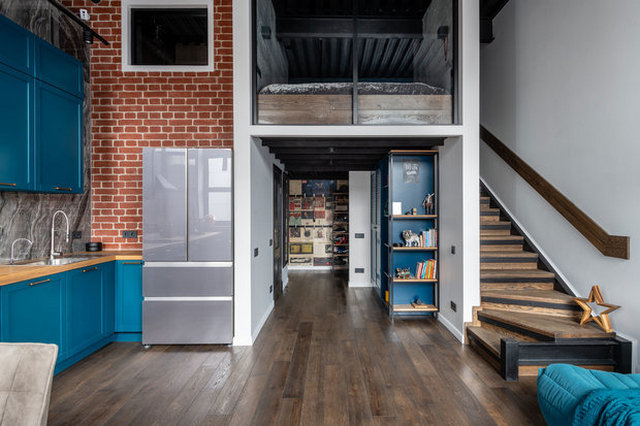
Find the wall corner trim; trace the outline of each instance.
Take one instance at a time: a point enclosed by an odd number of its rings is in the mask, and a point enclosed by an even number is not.
[[[441,314],[438,314],[437,317],[438,321],[446,327],[449,332],[451,332],[458,341],[463,344],[465,343],[464,334],[463,332],[459,330],[447,319]]]
[[[251,339],[252,339],[252,343],[253,341],[254,343],[258,336],[264,325],[273,311],[275,307],[275,302],[273,301],[272,300],[269,306],[266,310],[263,316],[253,331]]]
[[[232,345],[235,346],[252,346],[253,344],[253,340],[251,336],[234,336],[233,338]]]

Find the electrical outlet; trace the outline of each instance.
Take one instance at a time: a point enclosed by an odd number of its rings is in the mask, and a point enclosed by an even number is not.
[[[269,292],[272,293],[273,292],[273,288],[272,284],[269,288]]]
[[[457,312],[457,307],[456,303],[455,303],[452,301],[450,301],[450,305],[451,309],[453,312]]]
[[[137,231],[122,231],[122,237],[126,239],[133,239],[137,238]]]
[[[365,234],[363,233],[355,233],[355,239],[363,239],[365,238]]]
[[[73,231],[71,234],[71,239],[82,239],[82,231]]]
[[[258,257],[259,253],[259,249],[257,248],[255,248],[254,251],[254,257]]]
[[[270,247],[273,246],[273,239],[270,239],[269,241],[269,245]]]
[[[355,273],[365,273],[365,268],[355,268]]]
[[[451,247],[451,254],[454,255],[456,254],[456,247],[457,246],[453,245]]]

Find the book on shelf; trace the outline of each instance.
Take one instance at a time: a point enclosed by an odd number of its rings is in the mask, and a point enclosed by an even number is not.
[[[436,279],[437,273],[437,260],[433,259],[421,262],[418,262],[416,269],[416,279]]]
[[[438,242],[437,239],[437,229],[431,229],[424,231],[419,235],[420,245],[422,247],[437,247]]]

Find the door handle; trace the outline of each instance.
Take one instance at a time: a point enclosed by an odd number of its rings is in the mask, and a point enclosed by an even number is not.
[[[64,191],[72,191],[72,188],[60,187],[56,187],[53,189]]]
[[[121,264],[126,265],[141,265],[145,262],[140,261],[138,262],[124,262]]]
[[[96,270],[98,270],[98,267],[92,267],[94,268],[83,269],[82,272],[85,273]]]
[[[0,182],[0,186],[8,186],[15,187],[18,185],[15,183],[4,183]]]
[[[45,280],[29,283],[29,286],[34,286],[46,283],[51,281],[51,279],[45,279]]]

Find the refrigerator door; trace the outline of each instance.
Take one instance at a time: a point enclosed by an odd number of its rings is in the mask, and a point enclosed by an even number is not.
[[[181,149],[144,148],[143,153],[143,255],[144,261],[187,261],[187,210],[186,206],[187,182],[187,150]]]
[[[204,264],[200,263],[161,263],[145,262],[143,269],[143,293],[145,297],[165,297],[169,298],[176,297],[231,297],[233,293],[233,268],[231,262],[227,263]]]
[[[188,260],[194,262],[225,262],[232,261],[232,153],[230,149],[190,149],[188,153]]]
[[[194,299],[184,298],[180,300],[163,300],[159,298],[144,299],[143,306],[143,344],[231,344],[233,335],[232,313],[233,303],[231,298],[206,298]]]

